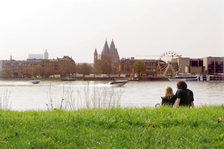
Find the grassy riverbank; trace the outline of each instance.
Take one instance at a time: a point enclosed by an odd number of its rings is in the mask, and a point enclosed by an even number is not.
[[[191,109],[189,108],[173,108],[165,107],[154,109],[143,108],[139,109],[123,109],[117,108],[106,110],[99,109],[83,110],[73,112],[61,111],[57,110],[51,111],[30,111],[24,112],[0,111],[0,148],[154,148],[224,148],[224,122],[218,122],[218,117],[224,118],[224,106],[216,106],[214,107],[204,107]]]

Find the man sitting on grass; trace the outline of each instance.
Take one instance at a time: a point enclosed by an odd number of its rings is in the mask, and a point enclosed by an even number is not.
[[[176,94],[176,99],[173,106],[175,107],[184,106],[194,107],[194,101],[193,92],[191,90],[187,89],[187,84],[183,81],[179,81],[177,84],[178,91],[177,89],[175,96]]]

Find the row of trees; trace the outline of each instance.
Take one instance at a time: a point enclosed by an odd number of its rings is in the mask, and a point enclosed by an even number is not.
[[[104,74],[108,74],[115,73],[117,71],[117,67],[112,67],[114,66],[110,63],[110,59],[108,58],[109,59],[102,60],[98,60],[95,65],[95,68],[92,68],[92,66],[86,63],[76,65],[76,71],[74,72],[79,73],[84,75],[84,76],[89,74],[91,73],[95,73],[99,72]],[[135,61],[133,65],[134,71],[134,72],[138,74],[138,76],[141,76],[146,70],[146,66],[144,62],[140,60],[136,61]]]
[[[75,70],[76,73],[83,74],[83,77],[86,77],[84,76],[90,74],[94,72],[93,69],[93,68],[90,64],[84,63],[80,64],[77,64]]]
[[[83,76],[90,74],[95,74],[99,73],[106,74],[117,74],[118,64],[113,64],[112,66],[111,58],[106,56],[103,56],[101,60],[97,60],[94,64],[94,68],[89,64],[85,63],[79,64],[75,64],[75,62],[73,61],[69,61],[49,62],[45,62],[37,64],[34,64],[22,65],[16,62],[7,66],[5,70],[3,71],[1,75],[3,76],[22,77],[29,77],[36,76],[49,77],[50,75],[59,74],[62,76],[67,76],[71,75],[75,73],[83,74]],[[142,76],[140,75],[145,72],[146,68],[145,63],[142,61],[137,61],[133,63],[134,72],[138,74],[138,76]]]
[[[83,76],[93,73],[93,69],[91,65],[86,63],[79,64],[71,63],[64,63],[58,66],[51,66],[51,65],[47,67],[42,67],[39,65],[38,65],[34,67],[32,75],[35,76],[39,75],[41,76],[45,76],[47,77],[54,74],[59,74],[63,77],[69,76],[75,73],[83,74]]]

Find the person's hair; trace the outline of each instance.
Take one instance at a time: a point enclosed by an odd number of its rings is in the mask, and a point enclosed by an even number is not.
[[[168,86],[167,88],[166,86],[165,93],[165,97],[168,97],[166,98],[171,99],[174,95],[172,88]]]
[[[185,81],[178,81],[177,84],[177,88],[180,89],[187,89],[187,85]]]

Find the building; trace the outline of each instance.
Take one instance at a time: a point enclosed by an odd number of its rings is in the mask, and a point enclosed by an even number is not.
[[[46,49],[44,53],[45,54],[28,54],[28,59],[48,59],[49,57],[49,55]]]
[[[0,72],[2,72],[3,68],[3,61],[1,59],[0,64]]]
[[[100,61],[109,67],[110,65],[112,68],[112,72],[110,73],[116,73],[117,71],[117,69],[119,65],[120,60],[118,52],[113,40],[112,40],[109,48],[108,44],[107,40],[106,40],[103,48],[101,54],[98,54],[97,49],[95,49],[94,54],[94,67],[95,71],[100,71],[98,67],[99,65],[98,61],[99,62]]]
[[[44,59],[48,59],[49,58],[49,54],[48,54],[47,50],[45,50],[44,55]]]
[[[190,64],[189,71],[192,75],[193,74],[203,74],[204,73],[203,58],[193,58],[195,59],[190,59],[190,63],[189,66]]]
[[[121,60],[119,66],[119,73],[122,74],[126,74],[128,76],[134,76],[134,70],[133,65],[135,61],[133,56],[132,58],[127,59],[123,58]]]
[[[157,75],[157,70],[158,60],[152,59],[136,59],[134,57],[130,58],[126,58],[128,59],[122,58],[119,65],[119,73],[122,74],[126,74],[127,76],[134,77],[135,72],[134,71],[134,66],[133,66],[135,62],[140,60],[144,62],[146,67],[145,75],[149,77],[156,77]]]
[[[115,64],[119,63],[120,60],[118,52],[116,47],[115,46],[114,41],[112,40],[109,48],[108,44],[107,40],[106,40],[103,48],[101,54],[98,54],[97,49],[95,49],[94,54],[94,64],[97,60],[101,60],[104,56],[109,56],[111,59],[111,63],[113,64]]]
[[[177,63],[178,67],[179,74],[180,73],[189,73],[190,59],[191,58],[185,57],[179,57],[181,58],[176,58],[171,60],[171,63]]]
[[[28,59],[43,59],[43,54],[29,54],[28,57]]]
[[[203,60],[202,58],[190,59],[192,58],[186,57],[181,57],[173,59],[171,61],[172,64],[177,64],[177,72],[180,73],[187,73],[196,74],[200,74],[204,73]]]
[[[121,59],[119,67],[119,73],[123,73],[128,75],[133,76],[134,72],[134,70],[133,66],[134,62],[138,60],[142,60],[146,65],[146,75],[149,76],[158,76],[162,75],[169,76],[169,72],[168,68],[169,64],[167,64],[170,63],[175,74],[183,74],[187,75],[189,74],[194,75],[211,74],[224,73],[224,57],[215,57],[195,58],[183,57],[180,57],[176,58],[172,58],[170,62],[166,63],[167,62],[150,59],[136,59],[132,58],[126,59]]]
[[[29,59],[21,61],[11,60],[6,60],[0,61],[0,77],[24,78],[29,77],[27,78],[39,76],[44,77],[48,77],[51,75],[57,75],[64,76],[72,74],[75,72],[75,62],[71,57],[65,56],[63,58],[51,59]]]
[[[211,57],[197,58],[179,57],[181,58],[173,59],[172,62],[177,62],[179,69],[179,73],[183,73],[198,74],[209,74],[224,73],[224,57]]]
[[[203,60],[204,72],[208,74],[224,73],[224,57],[207,57],[203,58]]]

